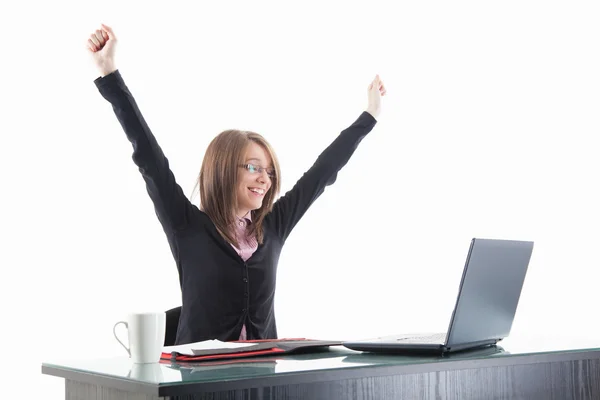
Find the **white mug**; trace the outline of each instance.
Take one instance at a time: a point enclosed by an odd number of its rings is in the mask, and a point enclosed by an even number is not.
[[[165,339],[166,321],[166,312],[148,312],[146,313],[129,313],[126,321],[120,321],[115,324],[113,328],[113,333],[118,342],[125,348],[134,363],[156,363],[160,361]],[[129,348],[119,339],[116,333],[116,327],[120,324],[124,324],[128,331]]]

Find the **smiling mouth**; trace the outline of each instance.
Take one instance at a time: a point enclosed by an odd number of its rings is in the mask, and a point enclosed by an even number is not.
[[[265,194],[265,190],[264,189],[256,188],[248,188],[252,193],[256,195],[263,196]]]

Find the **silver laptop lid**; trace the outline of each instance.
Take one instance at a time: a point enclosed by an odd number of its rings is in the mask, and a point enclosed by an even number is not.
[[[488,239],[480,239],[474,238],[471,243],[457,298],[457,302],[451,319],[447,337],[447,347],[458,346],[462,344],[494,339],[503,339],[509,335],[517,307],[533,248],[533,241],[523,241]]]

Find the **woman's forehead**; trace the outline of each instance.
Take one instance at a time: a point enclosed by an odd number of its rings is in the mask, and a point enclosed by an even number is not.
[[[254,142],[250,142],[246,150],[246,157],[245,155],[246,162],[255,161],[261,163],[271,164],[271,159],[267,151],[263,147],[258,144]]]

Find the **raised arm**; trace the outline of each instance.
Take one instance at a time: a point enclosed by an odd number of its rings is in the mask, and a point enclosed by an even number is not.
[[[117,38],[110,27],[102,24],[102,29],[95,32],[88,40],[88,47],[101,76],[94,81],[100,93],[111,105],[126,135],[133,147],[133,160],[138,167],[146,184],[147,190],[154,204],[156,213],[166,233],[184,228],[189,220],[194,208],[184,194],[181,188],[177,183],[169,167],[168,161],[143,117],[132,95],[125,84],[120,73],[116,67],[114,59]]]
[[[366,111],[362,113],[354,123],[344,130],[340,134],[320,155],[312,166],[297,182],[292,189],[274,203],[272,212],[268,216],[281,239],[285,241],[294,227],[311,205],[324,191],[327,186],[333,184],[337,178],[337,174],[347,163],[361,141],[374,127],[381,108],[381,96],[385,95],[386,89],[377,75],[368,88],[368,106]]]

